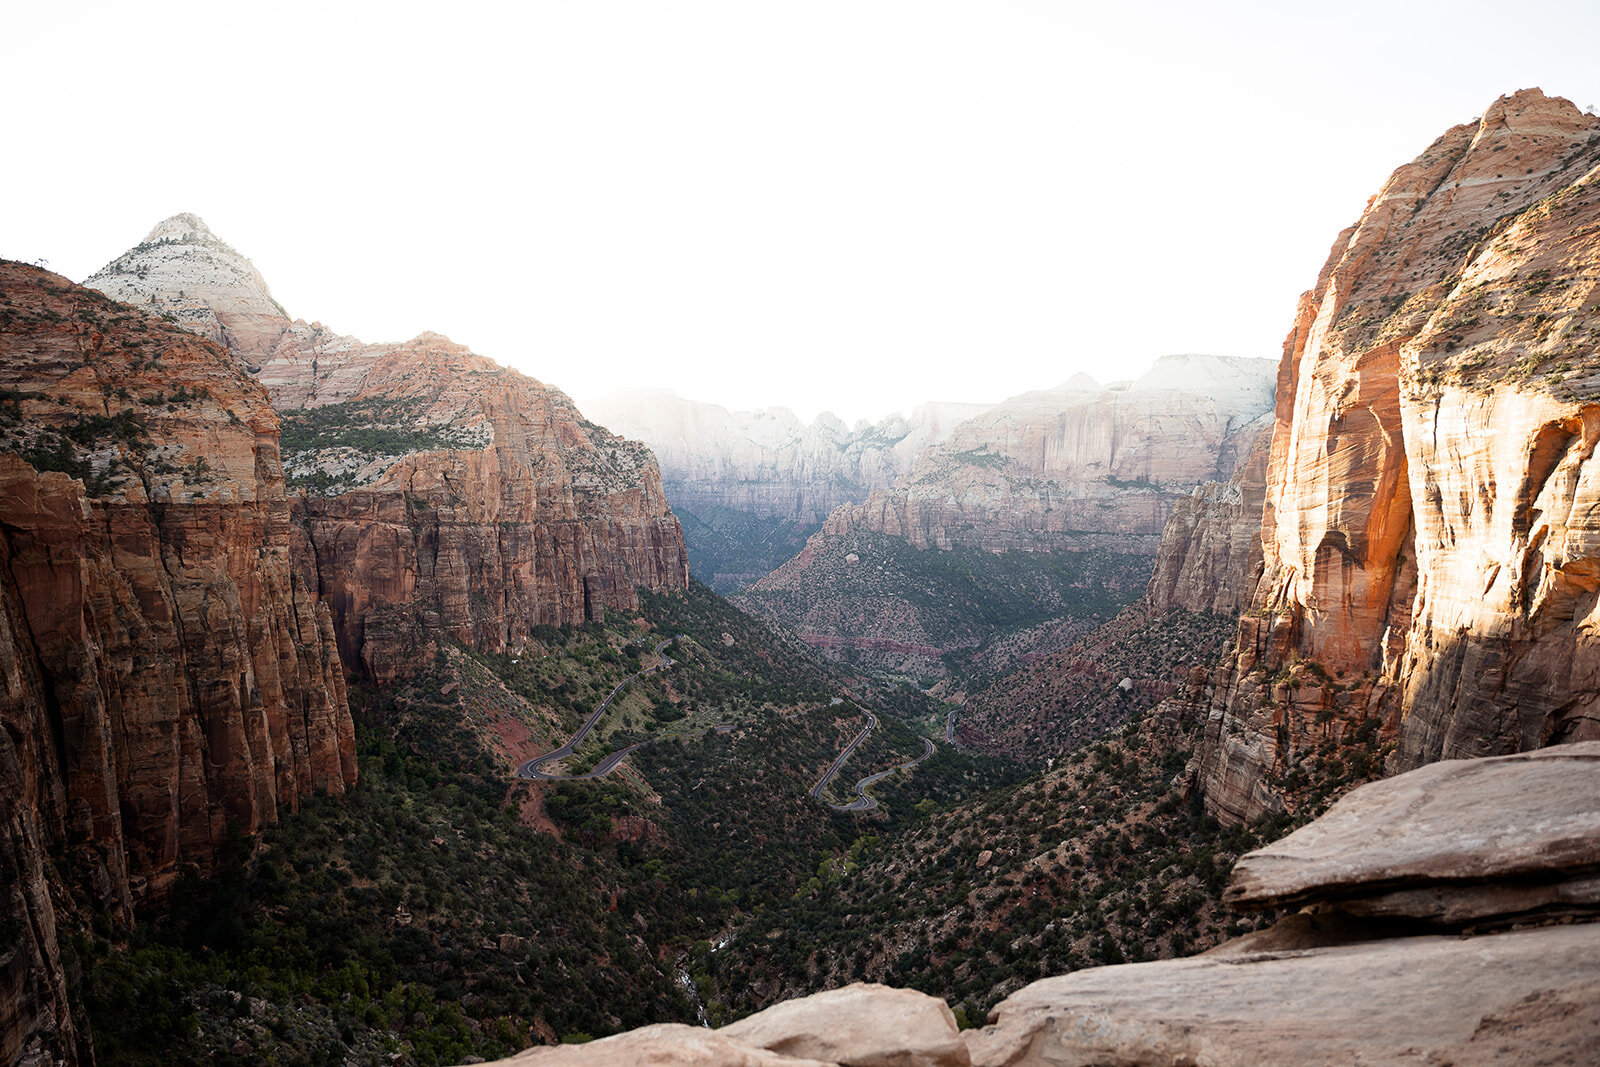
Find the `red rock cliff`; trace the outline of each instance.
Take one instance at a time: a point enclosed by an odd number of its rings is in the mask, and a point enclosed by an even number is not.
[[[232,347],[236,356],[268,389],[284,420],[284,458],[291,482],[308,490],[300,512],[316,549],[303,562],[331,606],[345,661],[384,681],[430,651],[440,634],[484,650],[518,649],[536,624],[578,624],[611,608],[637,607],[636,588],[683,588],[689,578],[681,527],[665,501],[658,465],[648,449],[587,422],[564,394],[430,333],[401,344],[367,344],[283,315],[250,262],[213,236],[197,217],[181,214],[158,225],[144,242],[96,274],[88,284],[136,303],[151,303]]]
[[[636,586],[656,590],[686,587],[688,570],[681,528],[667,504],[655,460],[647,448],[586,422],[565,395],[434,335],[424,335],[371,361],[349,401],[285,414],[286,424],[314,431],[296,438],[321,445],[293,458],[311,470],[344,462],[333,421],[350,410],[382,412],[404,431],[440,438],[441,447],[378,454],[363,470],[364,485],[306,500],[322,587],[333,608],[343,652],[377,679],[394,677],[441,633],[472,647],[492,651],[521,648],[535,625],[577,623],[601,617],[605,608],[637,608]]]
[[[1439,759],[1506,753],[1600,735],[1600,644],[1594,636],[1600,580],[1600,474],[1593,458],[1600,422],[1600,119],[1528,89],[1496,101],[1480,120],[1454,128],[1391,177],[1354,226],[1340,235],[1314,289],[1303,297],[1280,365],[1276,420],[1262,526],[1265,572],[1240,626],[1238,658],[1222,672],[1197,772],[1212,809],[1230,818],[1246,818],[1281,803],[1273,781],[1309,758],[1315,745],[1377,715],[1392,743],[1391,772]]]
[[[70,1014],[62,1010],[50,886],[66,853],[98,908],[122,913],[163,890],[184,863],[206,868],[229,829],[255,830],[313,790],[341,793],[355,781],[354,739],[329,612],[295,571],[296,543],[278,455],[278,422],[265,393],[215,344],[32,267],[0,262],[0,736],[0,846],[8,869],[22,872],[0,906],[28,935],[0,966],[0,1055],[5,1060],[39,1040],[58,1050],[74,1046]]]

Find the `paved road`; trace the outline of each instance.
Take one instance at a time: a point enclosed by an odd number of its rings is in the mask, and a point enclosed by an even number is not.
[[[657,666],[639,671],[622,680],[599,705],[568,742],[562,747],[528,761],[517,768],[516,777],[540,780],[582,780],[602,777],[610,773],[624,757],[646,742],[640,742],[607,755],[587,773],[576,775],[565,775],[542,772],[536,769],[538,765],[568,758],[604,715],[613,701],[627,686],[640,677],[663,670],[675,662],[662,651],[672,640],[668,639],[658,643],[654,650],[655,654],[662,656],[662,662]]]
[[[956,709],[951,709],[947,716],[946,727],[946,738],[948,743],[959,748],[960,744],[955,734],[955,723]]]
[[[855,785],[856,799],[845,805],[828,805],[838,811],[858,811],[869,810],[878,806],[878,802],[865,792],[866,788],[880,780],[898,772],[915,766],[933,755],[935,749],[933,741],[928,738],[924,738],[925,749],[922,755],[908,762],[864,778]]]
[[[865,740],[877,723],[875,713],[867,712],[868,724],[855,739],[850,742],[833,762],[818,782],[813,786],[808,795],[820,799],[823,791],[834,776],[838,773],[846,759]]]

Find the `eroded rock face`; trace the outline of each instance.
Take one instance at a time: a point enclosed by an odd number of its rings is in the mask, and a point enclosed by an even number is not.
[[[480,650],[520,649],[536,625],[576,624],[601,617],[606,608],[637,608],[636,588],[677,589],[687,584],[687,562],[680,525],[668,505],[649,449],[587,422],[564,395],[435,335],[424,335],[369,362],[345,401],[285,413],[285,425],[305,430],[324,445],[339,440],[336,418],[351,410],[382,412],[407,434],[426,433],[446,446],[407,451],[407,438],[379,449],[361,468],[371,480],[360,486],[305,501],[323,592],[332,606],[343,653],[374,677],[385,680],[408,668],[441,632]],[[345,448],[321,448],[291,458],[315,468],[320,454],[344,463]]]
[[[6,778],[0,845],[22,877],[1,904],[31,932],[0,982],[27,966],[42,997],[10,1001],[39,1011],[32,1022],[0,1017],[3,1039],[52,1031],[59,1050],[73,1047],[72,1020],[49,990],[59,988],[48,883],[57,877],[50,856],[70,849],[94,905],[127,918],[131,906],[160,895],[185,863],[207,869],[229,829],[253,832],[312,791],[341,793],[356,780],[354,738],[330,613],[294,566],[304,547],[291,521],[277,449],[278,422],[262,389],[220,347],[42,270],[0,263],[0,390],[0,657],[1,777]]]
[[[840,536],[855,526],[902,537],[919,550],[964,545],[995,551],[1100,545],[1116,551],[1154,553],[1171,503],[1207,480],[1227,479],[1254,434],[1245,427],[1273,406],[1273,381],[1268,361],[1218,356],[1167,356],[1137,381],[1106,387],[1081,374],[1054,389],[1019,395],[959,424],[943,445],[921,455],[906,478],[862,503],[830,514],[821,536]]]
[[[1160,612],[1176,606],[1189,611],[1236,615],[1247,606],[1261,575],[1261,520],[1271,439],[1271,417],[1263,414],[1257,421],[1256,439],[1246,447],[1244,459],[1226,482],[1209,482],[1195,489],[1189,497],[1176,499],[1164,527],[1146,597],[1152,608]]]
[[[612,608],[637,608],[636,588],[675,589],[688,583],[681,527],[667,505],[656,462],[647,449],[586,421],[564,394],[429,332],[404,343],[370,345],[283,315],[248,262],[213,236],[195,216],[177,216],[159,225],[148,240],[89,279],[93,285],[135,302],[153,300],[185,322],[214,331],[266,387],[283,418],[284,469],[308,494],[296,507],[315,549],[303,555],[304,572],[331,605],[344,662],[386,681],[431,653],[440,634],[489,652],[520,648],[535,625],[579,624]]]
[[[1580,1062],[1600,1037],[1600,978],[1593,961],[1600,956],[1600,926],[1551,927],[1477,938],[1413,937],[1368,944],[1251,955],[1247,961],[1212,956],[1090,969],[1033,983],[1000,1003],[991,1014],[991,1025],[968,1036],[974,1065],[1265,1063],[1329,1064],[1409,1062]]]
[[[1225,673],[1196,771],[1212,810],[1228,819],[1249,818],[1282,802],[1273,780],[1290,772],[1316,745],[1376,716],[1395,745],[1391,771],[1443,758],[1503,753],[1600,735],[1600,645],[1592,637],[1600,564],[1595,525],[1593,448],[1600,435],[1600,286],[1600,119],[1533,89],[1497,100],[1479,121],[1454,128],[1391,177],[1354,226],[1340,235],[1314,289],[1303,297],[1283,355],[1263,523],[1264,574],[1239,629],[1238,657]]]
[[[720,1034],[750,1045],[791,1056],[870,1067],[967,1067],[970,1061],[965,1043],[961,1039],[954,1016],[944,1001],[913,990],[902,990],[871,983],[859,983],[779,1004],[719,1030]]]

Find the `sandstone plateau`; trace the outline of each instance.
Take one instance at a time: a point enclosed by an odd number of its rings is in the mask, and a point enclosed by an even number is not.
[[[1317,743],[1376,717],[1392,745],[1391,770],[1405,770],[1437,759],[1513,752],[1600,735],[1600,643],[1595,636],[1600,588],[1600,471],[1592,458],[1600,427],[1600,119],[1533,88],[1499,99],[1477,120],[1451,129],[1388,180],[1352,227],[1340,234],[1314,288],[1302,298],[1281,362],[1262,525],[1263,574],[1240,624],[1237,656],[1218,677],[1207,737],[1193,771],[1211,809],[1229,819],[1244,819],[1284,804],[1282,782]]]
[[[982,1028],[958,1032],[946,1004],[922,993],[861,983],[791,1000],[714,1031],[683,1026],[648,1027],[585,1045],[530,1050],[503,1063],[597,1064],[628,1063],[936,1065],[940,1067],[1121,1064],[1575,1063],[1590,1060],[1600,1038],[1600,933],[1592,890],[1600,847],[1600,743],[1559,746],[1530,756],[1452,761],[1356,789],[1321,819],[1241,860],[1228,894],[1239,906],[1306,905],[1270,927],[1191,958],[1094,968],[1034,982],[1001,1001]],[[1427,895],[1451,884],[1472,894],[1474,931],[1433,909]],[[1587,899],[1585,907],[1530,913],[1523,894],[1529,886],[1562,886]],[[1395,924],[1398,918],[1443,926],[1448,935]]]
[[[299,565],[311,554],[304,530],[293,523],[278,454],[278,421],[266,394],[219,345],[38,269],[0,262],[0,670],[5,684],[0,696],[0,845],[8,872],[2,909],[18,942],[0,949],[0,1059],[13,1063],[27,1046],[71,1051],[77,1042],[55,941],[55,901],[64,900],[66,871],[94,909],[129,918],[132,907],[160,895],[186,863],[206,870],[229,830],[253,831],[312,791],[341,793],[355,781],[354,738],[330,613]]]
[[[688,579],[681,527],[668,506],[655,460],[646,448],[586,421],[564,394],[430,333],[399,344],[366,344],[284,315],[249,262],[213,236],[195,215],[179,215],[158,224],[145,241],[89,279],[88,284],[133,303],[158,308],[224,341],[268,390],[284,420],[285,464],[293,483],[309,490],[297,505],[315,550],[306,557],[317,588],[330,605],[344,661],[379,680],[393,678],[445,636],[482,651],[520,650],[537,624],[578,624],[610,608],[637,608],[636,588],[681,589]]]

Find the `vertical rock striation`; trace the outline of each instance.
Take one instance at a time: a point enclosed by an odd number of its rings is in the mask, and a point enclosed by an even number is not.
[[[1176,499],[1164,527],[1146,597],[1153,610],[1160,612],[1176,607],[1195,612],[1236,615],[1247,606],[1261,573],[1261,519],[1266,487],[1266,472],[1270,453],[1272,420],[1269,413],[1256,420],[1256,438],[1245,446],[1244,456],[1227,482],[1208,482],[1196,488],[1189,497]]]
[[[680,524],[668,506],[655,460],[646,447],[617,437],[584,419],[564,394],[429,332],[404,343],[366,344],[315,324],[288,320],[248,261],[213,236],[197,217],[182,214],[159,224],[145,241],[92,277],[88,284],[136,304],[152,304],[230,345],[239,361],[267,387],[283,419],[285,470],[307,496],[296,505],[314,550],[302,555],[305,573],[330,603],[344,661],[379,680],[391,679],[432,649],[441,635],[486,651],[519,648],[537,624],[574,624],[637,605],[636,586],[656,590],[685,587],[687,565]]]
[[[1600,735],[1600,644],[1594,635],[1600,579],[1600,524],[1593,453],[1600,423],[1600,119],[1533,89],[1498,99],[1479,120],[1451,129],[1415,160],[1396,171],[1353,226],[1340,235],[1314,289],[1302,298],[1282,358],[1263,521],[1263,576],[1240,624],[1237,659],[1224,670],[1196,770],[1213,810],[1229,818],[1249,818],[1282,802],[1272,779],[1293,772],[1317,744],[1375,716],[1383,721],[1392,772],[1440,759],[1506,753]]]
[[[133,906],[162,894],[185,863],[207,869],[226,835],[275,823],[279,809],[314,791],[341,793],[355,781],[354,739],[330,614],[295,568],[300,536],[291,523],[278,454],[278,422],[265,393],[218,345],[32,267],[0,262],[0,718],[0,859],[9,873],[4,917],[24,934],[0,968],[8,1014],[0,1017],[0,1056],[35,1047],[78,1056],[55,940],[53,895],[61,892],[57,864],[65,861],[96,908],[128,917]]]

